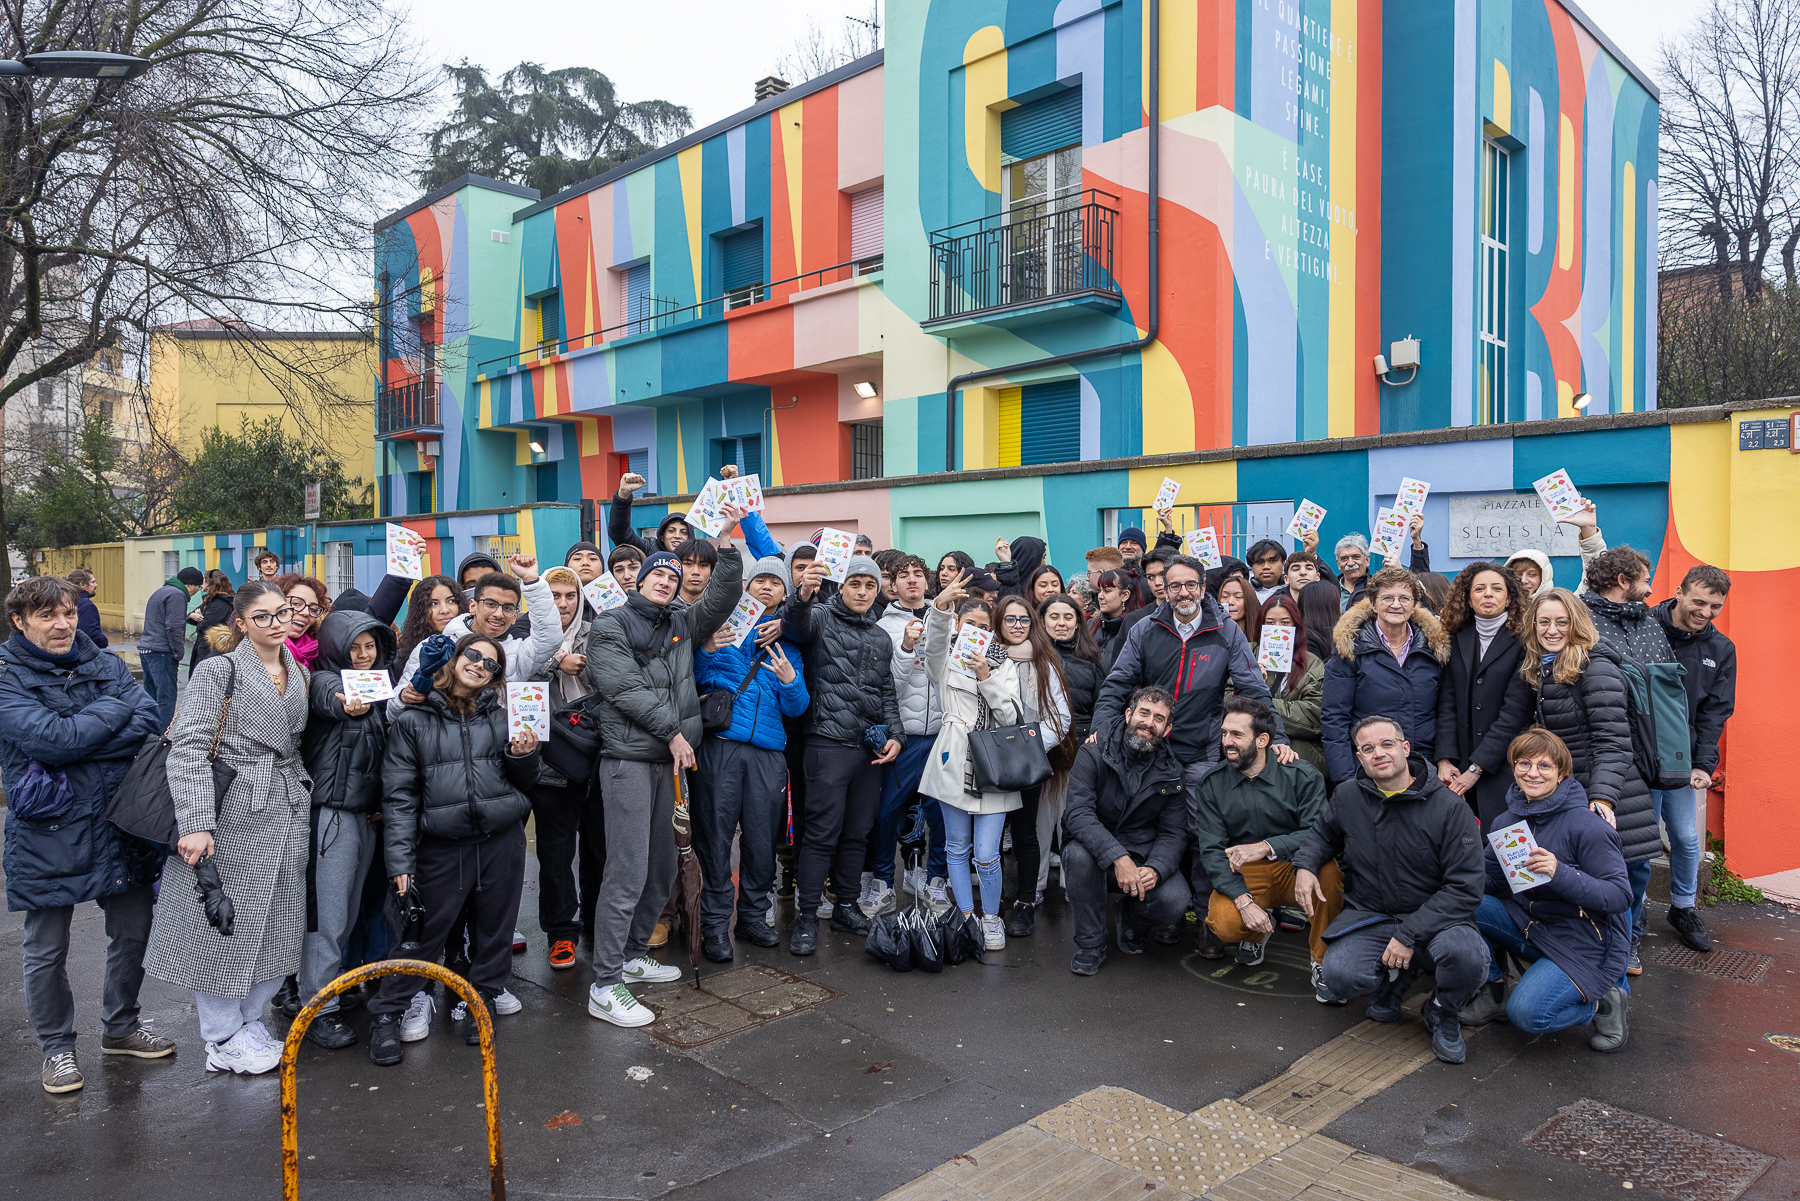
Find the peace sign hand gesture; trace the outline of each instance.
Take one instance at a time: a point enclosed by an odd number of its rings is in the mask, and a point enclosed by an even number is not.
[[[786,656],[779,642],[770,645],[767,657],[761,666],[774,672],[778,680],[784,685],[793,683],[796,677],[795,669],[792,663]]]
[[[956,577],[942,589],[934,604],[939,610],[947,613],[952,611],[954,607],[968,596],[967,586],[972,577],[968,571],[959,571]]]

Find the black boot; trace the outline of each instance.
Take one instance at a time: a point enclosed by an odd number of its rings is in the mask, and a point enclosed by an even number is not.
[[[403,1051],[399,1036],[402,1015],[398,1013],[383,1013],[375,1016],[370,1026],[369,1051],[372,1063],[378,1066],[393,1066],[402,1062]]]
[[[1677,932],[1681,942],[1696,952],[1709,952],[1714,948],[1710,936],[1695,907],[1671,907],[1668,913],[1668,921]]]
[[[870,929],[870,920],[862,911],[858,905],[853,902],[835,904],[829,926],[833,931],[856,935],[867,935]]]
[[[1480,1027],[1506,1018],[1505,994],[1506,986],[1504,979],[1486,984],[1469,1003],[1459,1012],[1458,1019],[1463,1026]]]
[[[355,1033],[336,1012],[320,1013],[309,1026],[306,1037],[319,1046],[329,1049],[339,1049],[353,1045],[356,1041]]]
[[[290,1020],[297,1016],[302,1006],[296,976],[290,974],[284,980],[273,1000],[274,1006],[286,1017]]]
[[[1006,932],[1009,938],[1030,937],[1034,931],[1036,905],[1016,901],[1008,917]]]
[[[1398,1020],[1402,1005],[1417,976],[1417,971],[1410,969],[1401,969],[1395,979],[1387,975],[1389,969],[1383,968],[1381,981],[1376,992],[1369,1002],[1366,1015],[1371,1020],[1387,1023]]]
[[[1605,1053],[1616,1053],[1625,1049],[1628,1041],[1628,994],[1623,986],[1615,986],[1600,999],[1592,1025],[1594,1031],[1589,1044],[1592,1049]]]
[[[733,956],[733,948],[729,938],[724,932],[706,935],[703,939],[703,954],[708,960],[718,963],[732,962]]]
[[[789,942],[789,951],[796,956],[809,956],[815,953],[818,939],[818,918],[815,912],[802,912],[796,916]]]
[[[475,1046],[480,1044],[480,1029],[472,1005],[460,1021],[460,1030],[467,1045]],[[486,1008],[491,1024],[495,1015],[494,999],[483,992],[478,992],[480,1003]]]
[[[1225,955],[1224,944],[1203,920],[1199,923],[1198,954],[1202,959],[1213,960],[1222,960]]]
[[[1466,1046],[1457,1012],[1443,1005],[1435,991],[1422,1007],[1421,1016],[1431,1035],[1432,1048],[1435,1055],[1441,1062],[1460,1065],[1466,1061]]]

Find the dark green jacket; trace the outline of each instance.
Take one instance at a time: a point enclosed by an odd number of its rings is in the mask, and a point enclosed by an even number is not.
[[[1304,841],[1326,799],[1325,780],[1318,770],[1303,760],[1287,765],[1278,763],[1271,748],[1261,772],[1249,778],[1227,761],[1214,766],[1196,785],[1190,807],[1196,839],[1196,850],[1211,879],[1214,889],[1234,899],[1247,891],[1242,877],[1231,868],[1225,849],[1230,846],[1268,841],[1277,859],[1288,861]]]

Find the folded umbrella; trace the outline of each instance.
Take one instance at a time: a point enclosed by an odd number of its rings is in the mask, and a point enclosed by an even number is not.
[[[679,857],[679,867],[676,894],[677,910],[680,915],[686,944],[696,971],[696,986],[698,981],[703,941],[700,918],[700,900],[702,889],[702,875],[692,843],[688,782],[684,773],[676,768],[677,801],[673,815],[674,837]]]
[[[209,856],[194,866],[195,890],[200,899],[209,924],[224,938],[233,935],[235,916],[234,904],[225,891],[215,860]]]

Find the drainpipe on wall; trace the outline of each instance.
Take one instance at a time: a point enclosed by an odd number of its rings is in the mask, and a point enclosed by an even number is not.
[[[1147,214],[1148,299],[1146,317],[1146,332],[1142,338],[1103,347],[1047,357],[1001,367],[983,369],[954,376],[946,387],[946,472],[955,471],[957,393],[969,382],[1048,366],[1061,365],[1117,354],[1141,352],[1157,339],[1158,323],[1159,274],[1158,233],[1160,113],[1160,0],[1149,0],[1148,90],[1149,137],[1147,159]]]

